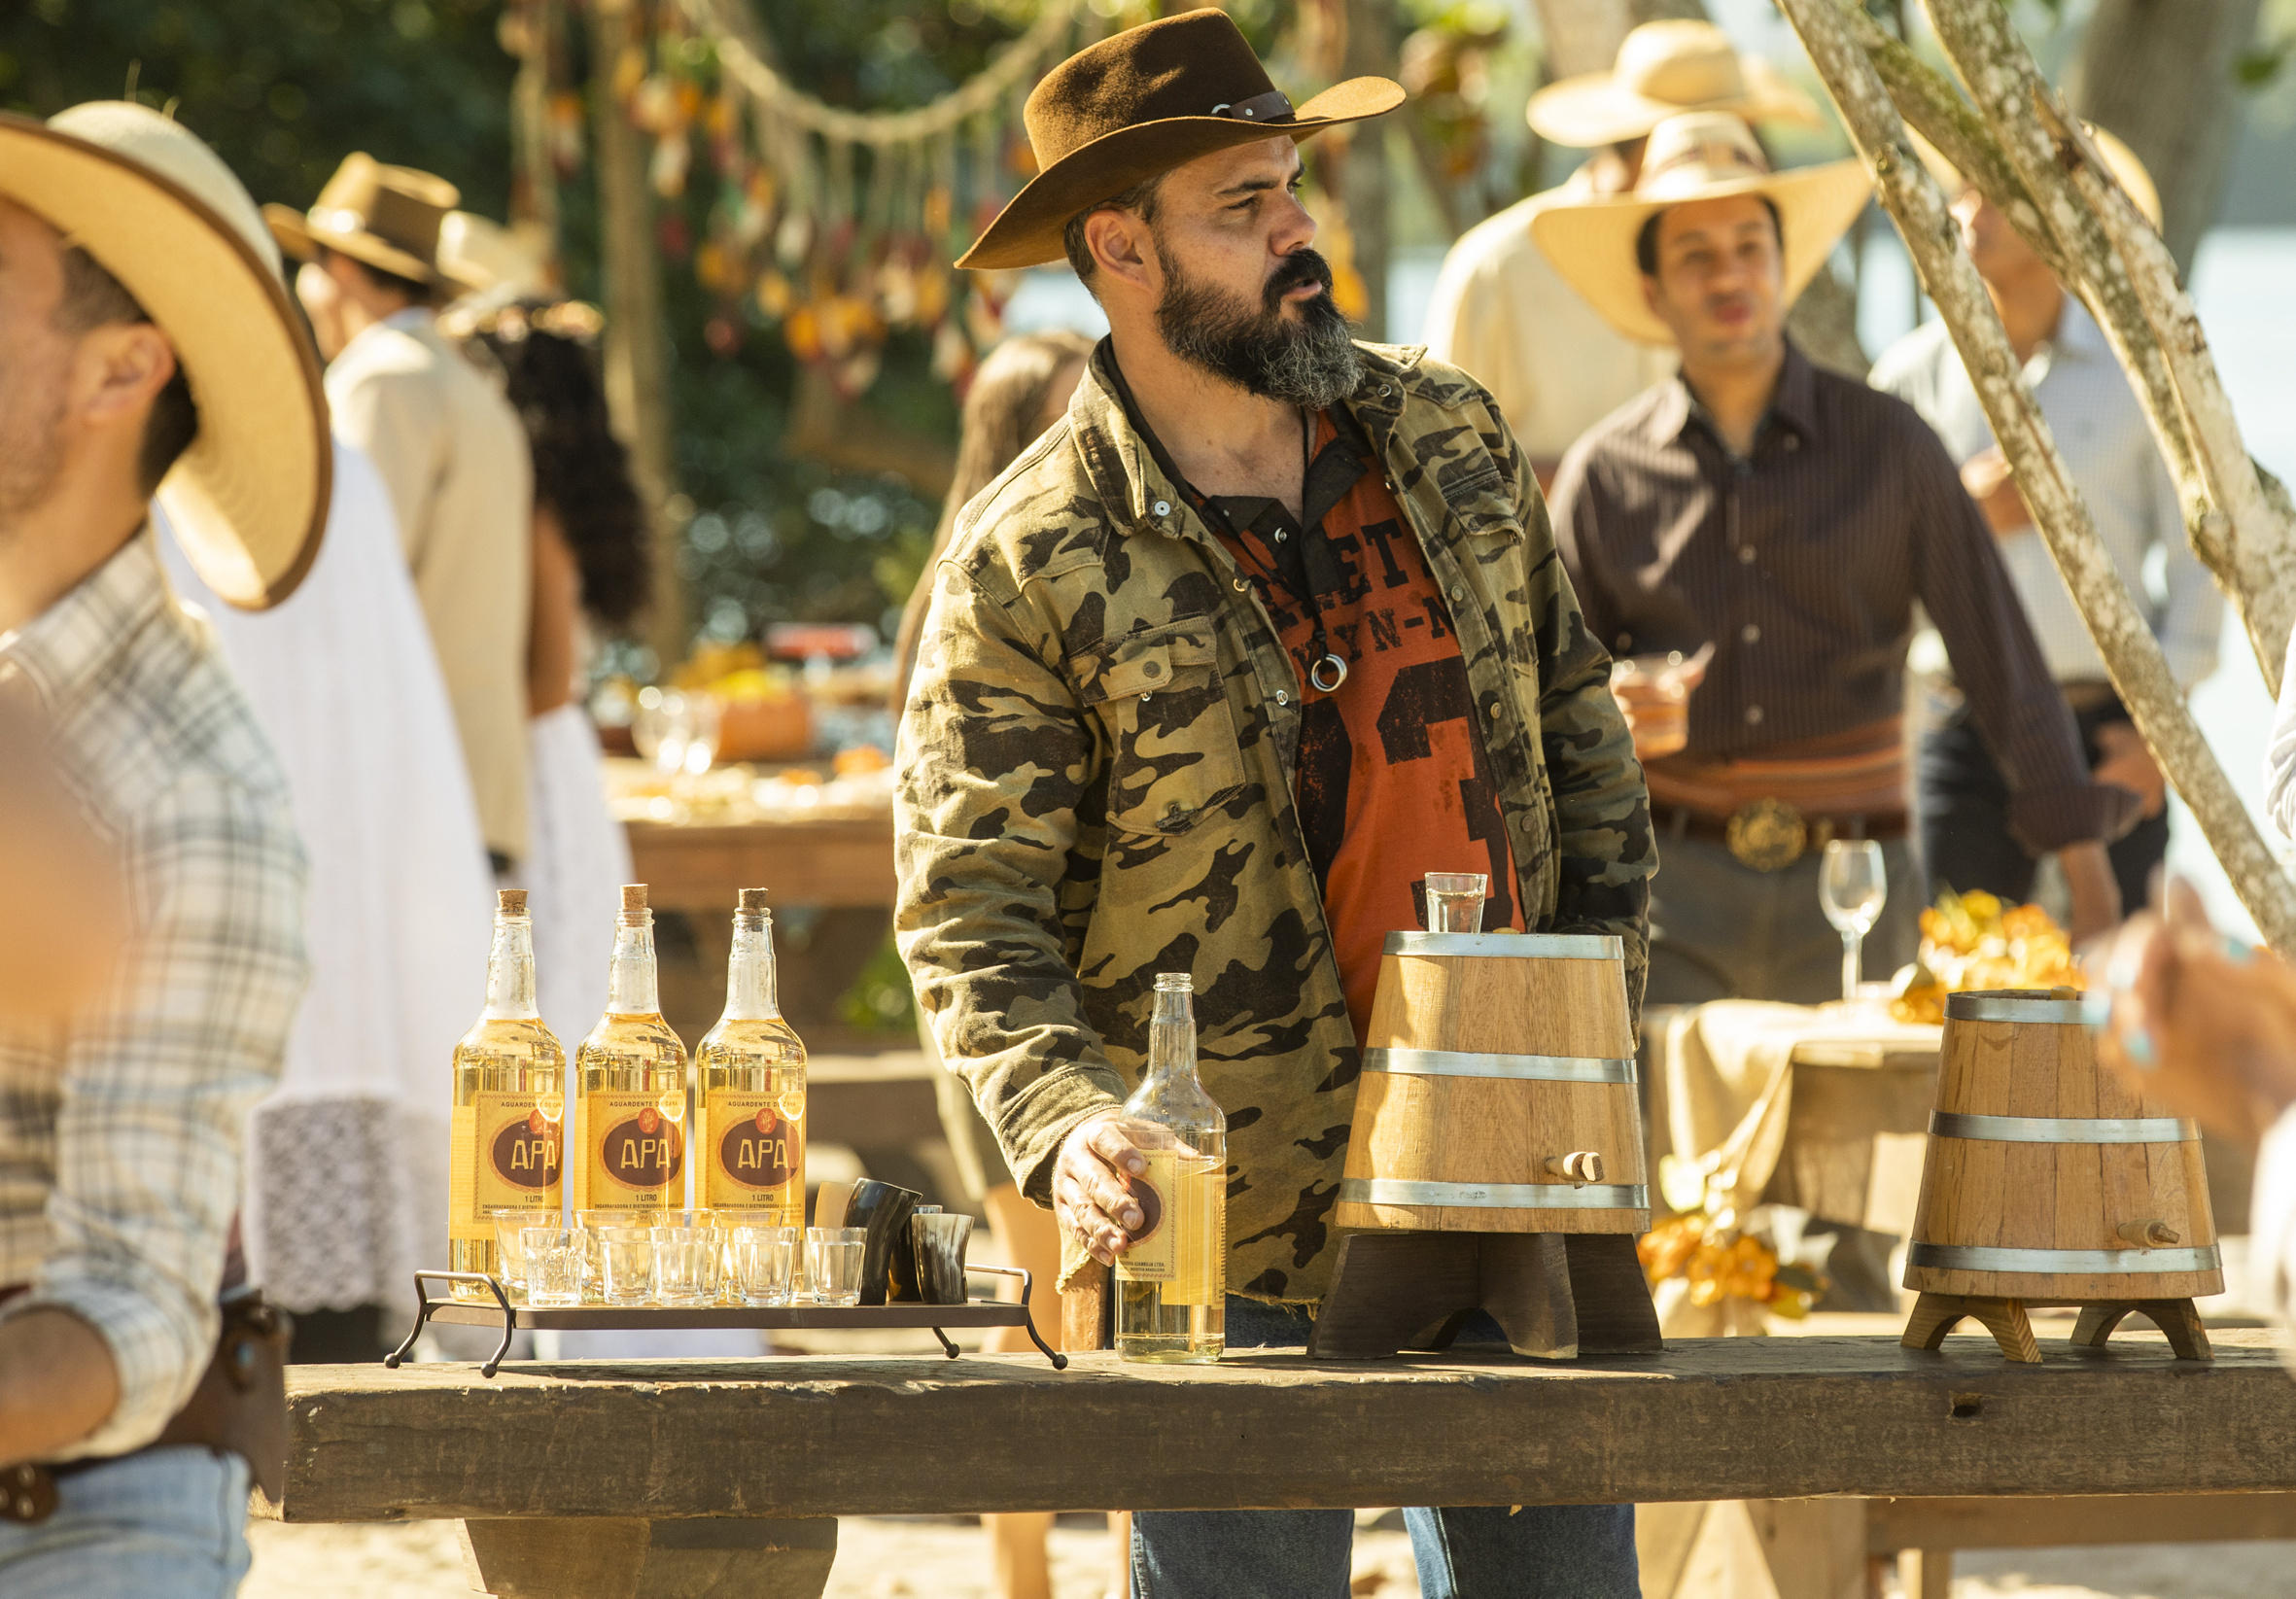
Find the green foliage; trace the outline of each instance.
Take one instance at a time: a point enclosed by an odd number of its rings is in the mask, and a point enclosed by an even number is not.
[[[174,113],[216,147],[259,199],[307,205],[344,154],[354,149],[450,177],[472,209],[503,217],[510,187],[509,91],[516,64],[497,41],[503,0],[0,0],[0,108],[43,117],[82,100],[134,96]],[[783,451],[797,369],[779,336],[750,307],[725,308],[696,285],[686,252],[703,231],[715,188],[702,150],[686,194],[660,205],[679,487],[694,504],[680,562],[692,584],[696,626],[717,640],[741,638],[777,619],[864,620],[887,628],[900,600],[880,582],[917,564],[938,510],[898,478],[840,473]],[[941,7],[904,0],[776,0],[754,7],[791,77],[833,104],[895,110],[946,92],[981,67],[1034,11],[1025,0]],[[954,437],[955,398],[929,374],[923,341],[896,337],[866,402],[882,421],[927,437]],[[598,298],[597,209],[586,166],[562,178],[563,271],[573,294]],[[579,15],[570,17],[567,68],[581,82],[588,74]]]

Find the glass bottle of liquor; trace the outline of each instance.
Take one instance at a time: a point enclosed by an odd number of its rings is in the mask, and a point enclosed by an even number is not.
[[[557,1209],[562,1205],[566,1055],[537,1009],[533,937],[524,889],[499,891],[484,1011],[454,1050],[450,1161],[449,1269],[496,1273],[498,1267],[493,1213],[499,1209]],[[483,1291],[457,1284],[457,1296],[484,1300]]]
[[[805,1194],[806,1050],[779,1011],[771,917],[762,888],[743,888],[734,920],[725,1009],[720,1020],[703,1039],[696,1052],[695,1171],[697,1208],[750,1213],[746,1219],[764,1225],[804,1226]]]
[[[1148,1171],[1128,1180],[1144,1221],[1116,1264],[1115,1343],[1120,1357],[1131,1361],[1199,1363],[1217,1362],[1225,1347],[1226,1245],[1226,1120],[1198,1079],[1191,978],[1182,972],[1157,975],[1147,1074],[1122,1109],[1126,1129],[1147,1158]]]
[[[574,1169],[574,1208],[681,1210],[685,1205],[687,1058],[682,1043],[660,1015],[651,916],[644,884],[623,886],[606,1013],[576,1051],[579,1155]]]

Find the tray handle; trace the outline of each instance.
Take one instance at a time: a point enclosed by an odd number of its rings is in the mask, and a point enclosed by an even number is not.
[[[497,1350],[481,1365],[482,1376],[492,1378],[509,1350],[516,1325],[516,1313],[501,1282],[486,1272],[418,1269],[412,1273],[418,1301],[417,1320],[401,1344],[383,1360],[387,1368],[396,1369],[411,1351],[435,1305],[445,1302],[434,1299],[426,1285],[431,1282],[483,1284],[490,1290],[504,1314],[503,1335]]]
[[[1032,1283],[1031,1273],[1025,1268],[967,1263],[966,1271],[1019,1278],[1021,1284],[1020,1306],[1023,1312],[1023,1325],[1026,1330],[1031,1340],[1046,1357],[1056,1371],[1065,1371],[1069,1363],[1065,1353],[1051,1348],[1040,1336],[1027,1310]]]

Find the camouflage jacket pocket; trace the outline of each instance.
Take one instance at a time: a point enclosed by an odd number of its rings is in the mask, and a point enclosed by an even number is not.
[[[1102,719],[1109,749],[1107,821],[1119,831],[1170,834],[1187,830],[1210,808],[1235,792],[1245,780],[1235,720],[1219,678],[1211,622],[1200,619],[1129,636],[1074,659],[1080,700]]]

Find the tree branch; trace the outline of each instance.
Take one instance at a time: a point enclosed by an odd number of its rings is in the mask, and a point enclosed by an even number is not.
[[[2125,367],[2140,374],[2139,396],[2177,475],[2191,541],[2242,616],[2266,682],[2277,695],[2282,659],[2296,619],[2296,526],[2275,512],[2249,460],[2196,315],[2165,245],[2111,175],[2075,120],[2063,111],[1996,0],[1929,0],[1932,24],[1944,49],[2076,269]],[[2164,363],[2169,395],[2160,395],[2148,362]],[[2171,438],[2183,434],[2191,465],[2178,462]]]
[[[2139,731],[2187,803],[2265,938],[2278,952],[2296,952],[2296,887],[2280,870],[2196,726],[2159,647],[2103,544],[2035,400],[1981,280],[1963,249],[1944,196],[1911,147],[1902,122],[1871,60],[1852,43],[1840,0],[1780,0],[1833,98],[1949,330],[2030,508]]]

